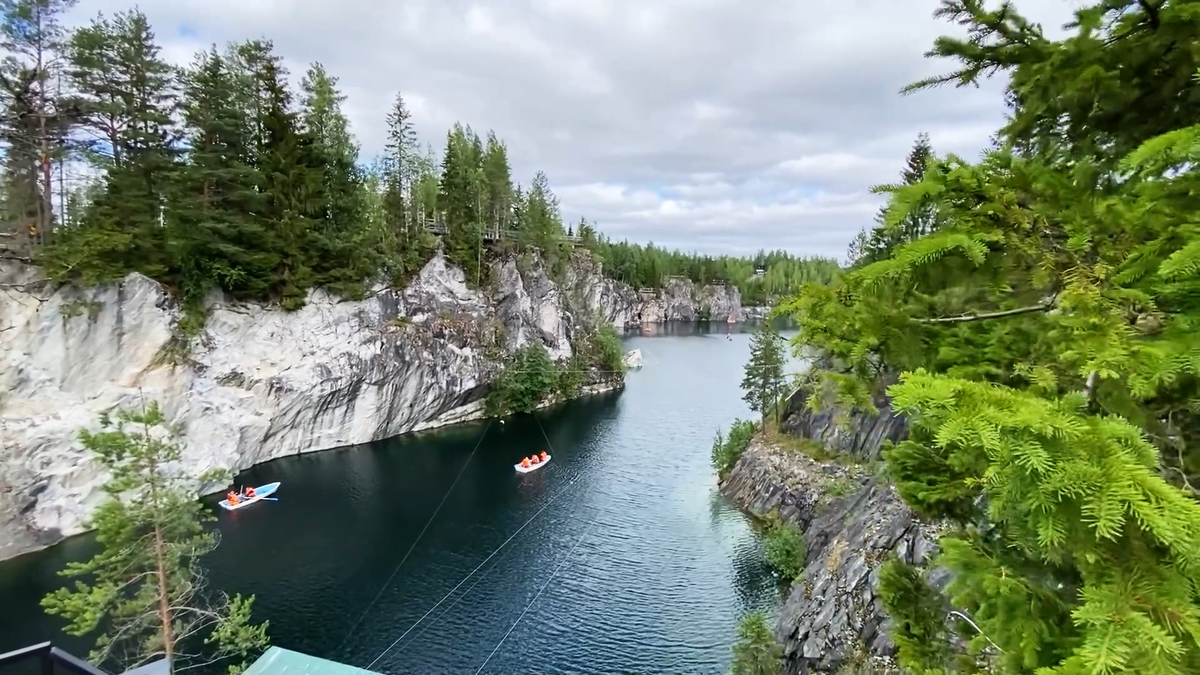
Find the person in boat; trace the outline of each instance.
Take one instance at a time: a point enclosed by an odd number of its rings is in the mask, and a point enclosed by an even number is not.
[[[523,458],[520,464],[522,468],[529,468],[530,464],[529,457],[524,457],[526,458]]]
[[[531,463],[536,465],[536,464],[540,463],[540,461],[537,455],[535,455],[530,457],[530,459]]]
[[[546,460],[548,456],[545,450],[541,451],[541,452],[539,457],[540,461],[546,461]]]
[[[256,493],[253,487],[247,486],[244,491],[245,498],[250,499],[255,497]]]
[[[227,494],[227,500],[230,505],[236,505],[240,500],[238,494],[233,491],[229,491]]]

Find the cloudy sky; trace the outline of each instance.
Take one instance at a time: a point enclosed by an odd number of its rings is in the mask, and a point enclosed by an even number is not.
[[[140,0],[169,59],[182,63],[208,44],[262,37],[272,39],[296,80],[310,62],[319,61],[341,80],[354,130],[367,157],[380,152],[385,112],[397,90],[410,102],[422,140],[440,149],[448,126],[459,120],[482,132],[492,128],[507,143],[517,179],[526,184],[537,169],[546,171],[569,222],[585,216],[611,237],[713,253],[748,253],[760,248],[784,248],[799,254],[842,257],[852,235],[871,222],[880,200],[866,191],[870,185],[894,180],[917,133],[929,132],[936,151],[976,156],[1002,121],[1000,82],[976,89],[930,91],[903,98],[896,93],[905,84],[949,67],[922,57],[935,37],[957,28],[931,18],[937,0],[487,0]],[[1017,7],[1055,34],[1080,0],[1017,0]],[[127,0],[79,0],[70,23],[131,7]]]

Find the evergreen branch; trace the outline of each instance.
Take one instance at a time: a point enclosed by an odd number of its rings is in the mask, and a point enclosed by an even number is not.
[[[914,319],[919,323],[931,324],[952,323],[961,323],[1000,318],[1047,311],[1054,308],[1057,295],[1037,303],[1039,304],[1008,310],[977,314],[966,314],[958,316],[918,319]]]

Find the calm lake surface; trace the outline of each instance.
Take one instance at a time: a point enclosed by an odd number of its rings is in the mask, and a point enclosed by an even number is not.
[[[671,327],[626,339],[626,349],[642,348],[646,368],[629,374],[625,391],[499,422],[474,424],[345,449],[283,459],[252,469],[237,478],[243,485],[282,481],[277,502],[263,502],[243,512],[219,514],[222,544],[208,562],[213,587],[257,596],[256,618],[269,620],[272,644],[386,673],[473,673],[485,663],[484,672],[727,673],[738,617],[752,608],[770,611],[780,597],[746,518],[718,495],[708,453],[715,430],[749,414],[738,387],[749,350],[749,334],[720,325],[710,333],[691,327]],[[91,555],[93,543],[86,536],[0,565],[0,653],[47,639],[84,657],[90,644],[60,634],[60,623],[39,610],[39,598],[63,582],[55,573],[69,561]],[[526,476],[513,472],[513,462],[544,448],[554,456],[549,466]],[[430,518],[461,471],[461,475],[432,522]],[[410,546],[411,554],[388,583]]]

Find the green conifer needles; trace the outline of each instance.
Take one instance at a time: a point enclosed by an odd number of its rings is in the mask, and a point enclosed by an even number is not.
[[[139,412],[118,412],[115,423],[105,415],[100,433],[81,432],[81,441],[111,476],[104,489],[107,497],[91,517],[101,551],[87,562],[70,564],[61,574],[84,579],[47,596],[42,603],[48,612],[68,619],[68,632],[75,635],[99,634],[90,659],[97,664],[131,668],[165,656],[174,670],[228,663],[231,673],[241,670],[241,659],[266,645],[266,623],[254,625],[249,621],[253,598],[230,597],[208,588],[199,560],[218,545],[217,533],[204,526],[214,517],[194,496],[195,482],[217,479],[216,475],[195,476],[186,470],[174,432],[154,403]]]
[[[940,649],[913,648],[948,626],[937,605],[943,600],[971,620],[955,627],[987,668],[1002,673],[1179,675],[1200,672],[1200,491],[1200,452],[1200,130],[1195,113],[1200,100],[1197,54],[1177,47],[1200,33],[1200,1],[1101,3],[1078,11],[1077,35],[1055,43],[1008,5],[992,12],[976,0],[945,0],[939,13],[969,27],[968,39],[939,39],[933,54],[958,59],[958,70],[917,87],[944,81],[972,82],[984,73],[1008,71],[1011,117],[992,148],[976,164],[953,156],[930,159],[921,180],[885,188],[893,195],[882,224],[889,246],[826,285],[808,284],[788,306],[800,325],[799,345],[823,355],[820,394],[809,401],[870,409],[884,391],[911,421],[909,438],[885,453],[890,474],[904,499],[924,516],[946,519],[951,526],[935,563],[951,571],[945,598],[935,599],[916,587],[922,576],[890,565],[880,584],[906,668],[918,673],[953,672],[966,662]],[[930,227],[913,233],[899,227],[917,208]]]

